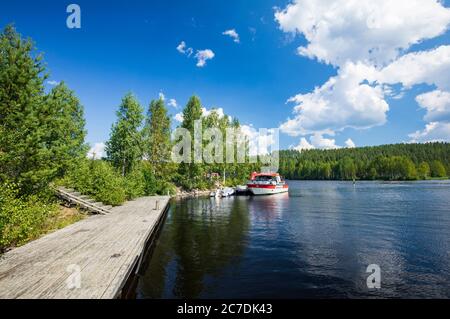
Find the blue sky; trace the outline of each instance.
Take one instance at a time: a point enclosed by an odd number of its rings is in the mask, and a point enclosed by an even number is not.
[[[239,118],[242,123],[258,128],[281,128],[280,147],[285,148],[296,146],[305,148],[316,147],[323,148],[345,146],[348,139],[358,146],[373,145],[411,141],[450,140],[448,125],[450,115],[448,64],[443,63],[427,73],[399,75],[418,63],[411,54],[429,52],[429,59],[447,60],[448,51],[444,49],[441,55],[431,55],[436,49],[450,44],[448,2],[438,3],[432,0],[420,2],[401,8],[382,7],[374,9],[374,22],[368,20],[378,31],[373,36],[361,29],[355,16],[360,9],[363,15],[373,9],[351,8],[329,9],[307,0],[285,1],[272,0],[244,1],[73,1],[81,7],[81,29],[68,29],[66,25],[66,8],[70,1],[10,1],[2,4],[0,26],[13,22],[20,33],[35,40],[39,51],[43,51],[52,81],[65,81],[80,99],[85,108],[89,144],[106,141],[122,96],[131,90],[145,107],[162,92],[167,100],[176,99],[179,108],[169,107],[172,116],[179,112],[192,94],[199,95],[206,108],[220,107],[228,114]],[[196,50],[210,49],[215,55],[202,67],[197,67]],[[328,37],[309,33],[311,26],[306,23],[309,16],[330,33]],[[329,95],[325,90],[307,95],[340,73],[343,77],[337,79],[332,89],[337,91]],[[345,27],[327,19],[330,12],[345,18],[350,24]],[[190,58],[175,49],[183,41],[195,51]],[[384,51],[377,55],[363,51],[373,43]],[[359,62],[383,75],[372,76],[372,71],[357,67],[355,72],[351,67]],[[233,29],[239,34],[239,44],[222,32]],[[398,34],[392,31],[388,16],[394,16]],[[315,47],[298,54],[298,48],[312,43]],[[303,96],[288,104],[288,99],[299,94]],[[419,105],[416,97],[428,93],[421,99],[423,106]],[[338,45],[330,44],[330,40],[342,39]],[[357,92],[353,100],[349,98],[348,92]],[[328,105],[322,112],[319,100]],[[348,84],[348,73],[356,78]],[[293,109],[297,104],[300,110],[297,114]],[[410,16],[419,21],[411,24]],[[395,63],[405,57],[406,63]],[[441,79],[434,83],[429,77]],[[427,29],[431,22],[434,28]],[[408,79],[417,79],[408,84]],[[360,83],[369,83],[365,88]],[[383,109],[387,103],[389,111]]]

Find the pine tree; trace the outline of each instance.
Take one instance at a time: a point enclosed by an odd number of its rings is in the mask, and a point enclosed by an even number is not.
[[[203,168],[202,164],[194,163],[194,126],[196,120],[201,120],[202,116],[202,108],[200,100],[197,96],[192,96],[189,100],[183,112],[183,121],[181,127],[189,131],[191,135],[192,140],[191,151],[191,163],[180,163],[179,168],[180,182],[185,188],[190,189],[198,187],[202,187],[203,175]]]
[[[200,99],[196,96],[192,96],[189,100],[184,110],[183,111],[183,121],[181,125],[181,127],[186,129],[190,131],[192,136],[193,136],[194,132],[194,124],[196,120],[200,120],[202,116],[202,108]]]
[[[135,166],[137,162],[141,159],[143,155],[142,138],[140,130],[143,119],[143,110],[139,103],[133,95],[129,93],[122,100],[122,102],[116,114],[117,118],[116,122],[112,127],[109,140],[106,144],[106,151],[108,160],[121,172],[122,176],[127,175]]]
[[[167,169],[170,167],[171,153],[171,142],[170,119],[167,113],[167,109],[162,99],[151,101],[145,125],[143,131],[143,135],[144,155],[151,165],[154,175],[159,178],[166,178],[169,173]]]
[[[47,111],[51,115],[52,121],[48,123],[46,139],[46,144],[51,153],[52,160],[50,164],[56,167],[58,176],[63,176],[67,170],[74,167],[82,158],[86,157],[87,147],[85,140],[86,132],[85,127],[84,110],[78,99],[74,94],[64,83],[61,83],[53,88],[46,98],[45,103]]]
[[[51,152],[47,147],[45,141],[48,134],[46,131],[52,116],[47,112],[44,101],[43,84],[47,76],[44,72],[41,55],[36,55],[32,40],[23,40],[13,27],[9,24],[0,35],[0,124],[2,135],[0,142],[0,175],[3,179],[7,179],[19,184],[23,193],[29,193],[45,187],[55,174],[55,169],[48,165],[51,160]]]

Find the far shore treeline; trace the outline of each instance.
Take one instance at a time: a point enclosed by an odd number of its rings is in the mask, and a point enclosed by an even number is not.
[[[441,143],[437,142],[422,144],[400,144],[369,147],[337,149],[333,150],[305,150],[301,152],[293,150],[281,151],[279,155],[280,159],[280,173],[289,179],[310,180],[351,180],[355,179],[364,180],[422,180],[432,178],[447,178],[450,171],[450,143]]]
[[[245,183],[251,172],[260,170],[262,163],[250,161],[248,155],[244,164],[238,162],[237,158],[228,163],[174,163],[171,158],[172,147],[177,141],[171,138],[171,122],[164,100],[158,99],[151,101],[148,106],[142,106],[132,93],[127,94],[115,105],[117,119],[111,128],[110,137],[106,144],[106,158],[100,158],[94,154],[92,159],[87,156],[89,148],[85,141],[86,134],[84,110],[75,93],[63,81],[47,92],[44,85],[48,76],[42,54],[36,51],[31,39],[23,39],[10,24],[0,33],[0,253],[9,247],[20,245],[41,235],[54,227],[48,223],[62,211],[54,195],[54,188],[60,185],[73,188],[105,204],[117,205],[137,197],[158,194],[173,194],[179,189],[188,190],[213,188],[220,184],[229,186]],[[435,143],[418,145],[408,144],[327,151],[312,150],[302,152],[280,151],[280,173],[290,179],[371,179],[404,180],[424,179],[432,177],[445,178],[450,170],[450,144]],[[179,126],[194,135],[194,122],[201,119],[202,129],[217,128],[224,136],[227,128],[240,129],[239,119],[222,116],[214,109],[205,116],[202,111],[202,105],[199,97],[191,96],[183,111],[183,121]],[[249,140],[243,140],[244,148],[249,149]]]

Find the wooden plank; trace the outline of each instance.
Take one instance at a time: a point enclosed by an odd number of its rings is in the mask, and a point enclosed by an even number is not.
[[[59,187],[56,191],[59,197],[71,203],[79,206],[87,210],[92,213],[105,214],[111,213],[109,209],[105,209],[103,203],[90,199],[86,199],[86,196],[80,194],[75,192],[70,191],[63,187]]]
[[[141,198],[118,207],[113,208],[111,214],[92,216],[7,253],[0,258],[0,298],[113,298],[119,295],[124,284],[131,270],[135,266],[143,252],[147,240],[154,230],[168,204],[169,197],[165,196]],[[69,289],[66,282],[71,274],[66,268],[71,265],[77,265],[81,271],[81,287],[77,289]],[[160,209],[154,210],[156,202],[160,202]]]

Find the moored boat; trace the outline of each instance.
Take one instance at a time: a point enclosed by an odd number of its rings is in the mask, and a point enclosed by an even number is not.
[[[222,197],[228,197],[234,194],[234,192],[235,192],[233,188],[227,187],[221,190],[223,191],[221,193]]]
[[[236,185],[236,189],[235,191],[237,195],[245,195],[249,193],[249,191],[247,185],[238,185],[237,187]]]
[[[258,173],[254,172],[251,176],[251,180],[248,182],[247,187],[250,192],[254,195],[267,195],[288,192],[289,188],[288,184],[286,183],[278,173]]]

